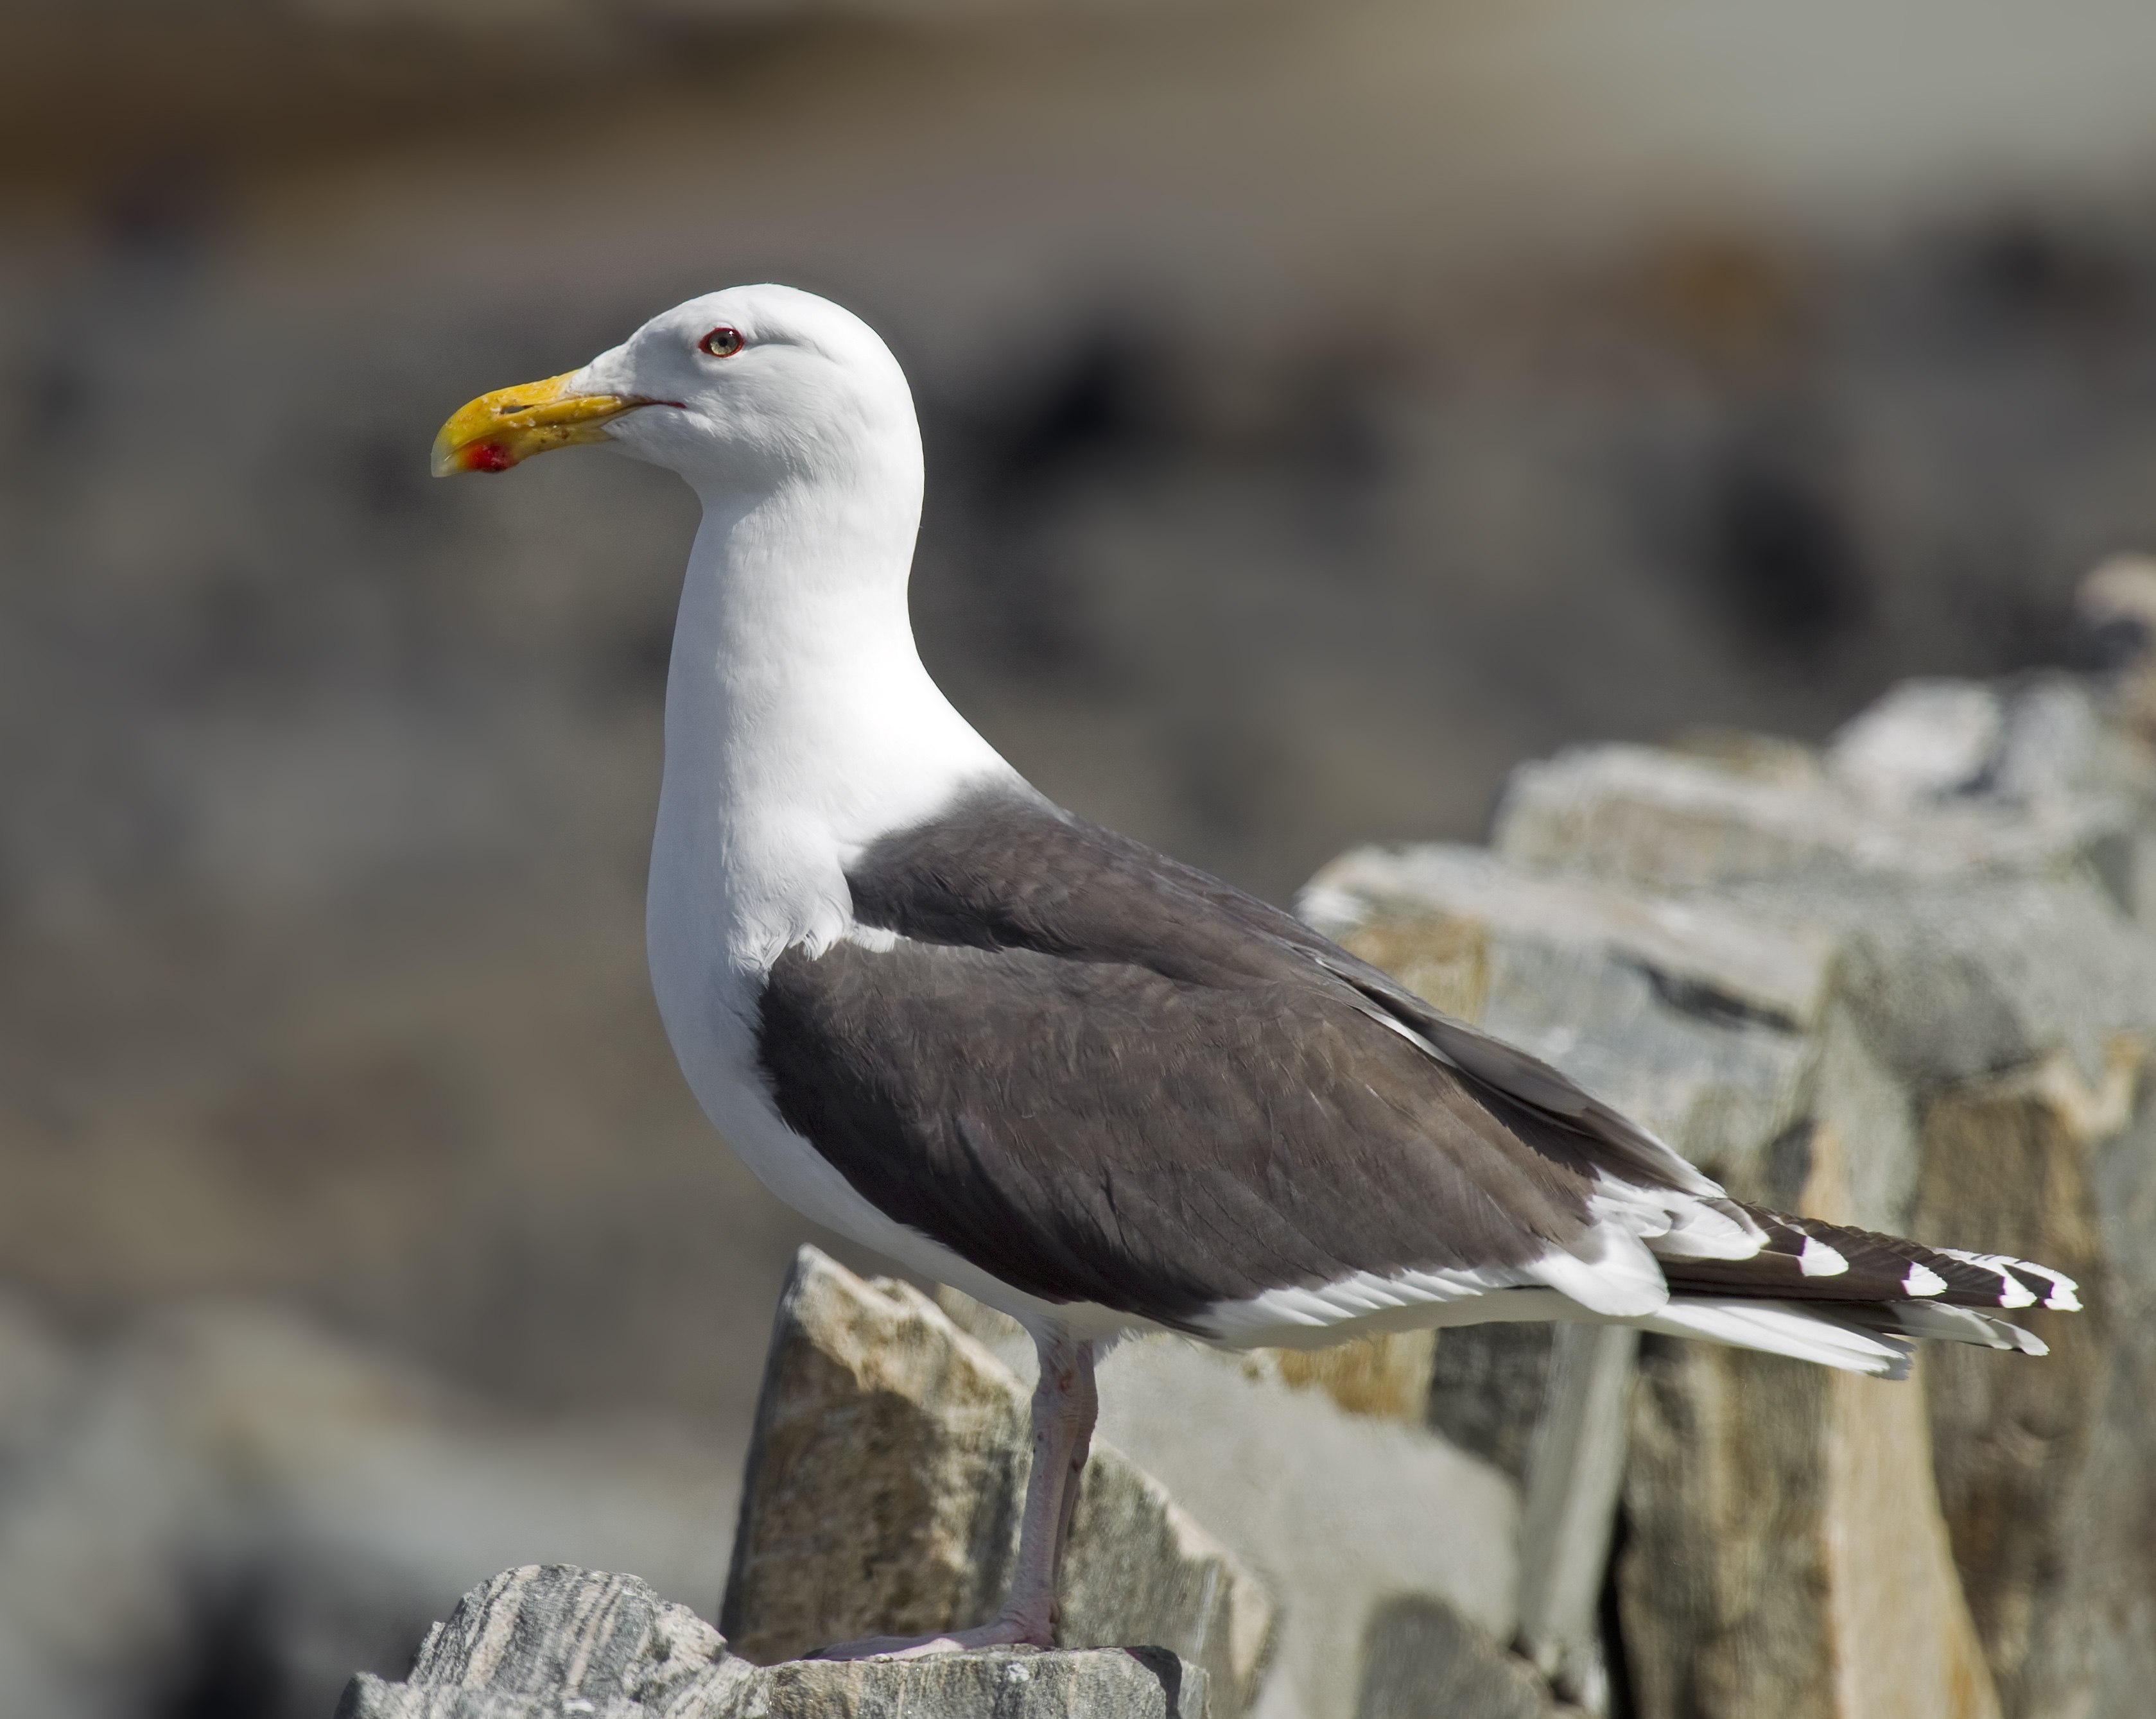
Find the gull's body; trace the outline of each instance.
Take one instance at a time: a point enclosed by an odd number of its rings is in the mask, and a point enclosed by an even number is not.
[[[1278,911],[1052,806],[947,702],[918,659],[906,601],[923,484],[921,446],[906,379],[874,332],[837,306],[787,288],[755,286],[709,295],[665,313],[578,372],[475,402],[444,427],[437,470],[500,469],[548,445],[603,439],[681,474],[703,500],[669,668],[665,767],[650,876],[647,941],[655,992],[677,1057],[706,1113],[767,1187],[809,1217],[1019,1318],[1041,1348],[1034,1465],[1014,1593],[996,1621],[913,1648],[1052,1639],[1055,1570],[1092,1421],[1092,1357],[1130,1330],[1168,1329],[1227,1346],[1329,1342],[1369,1330],[1517,1318],[1620,1321],[1876,1373],[1899,1373],[1915,1335],[2041,1351],[1994,1310],[2074,1304],[2071,1283],[2028,1263],[1937,1249],[1743,1207],[1658,1142],[1541,1063],[1439,1013]]]

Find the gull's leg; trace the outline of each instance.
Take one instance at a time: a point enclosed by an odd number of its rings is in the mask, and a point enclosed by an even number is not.
[[[1009,1624],[1020,1632],[1011,1639],[1046,1647],[1054,1645],[1057,1578],[1097,1415],[1094,1345],[1064,1337],[1038,1341],[1040,1378],[1033,1399],[1033,1461],[1021,1528],[1020,1547],[1009,1593],[994,1627]]]
[[[1097,1414],[1094,1344],[1060,1335],[1039,1338],[1040,1380],[1032,1401],[1032,1464],[1021,1526],[1019,1549],[1009,1593],[996,1619],[984,1624],[926,1638],[873,1637],[823,1649],[814,1657],[830,1659],[909,1656],[1014,1645],[1053,1647],[1056,1618],[1056,1580]]]

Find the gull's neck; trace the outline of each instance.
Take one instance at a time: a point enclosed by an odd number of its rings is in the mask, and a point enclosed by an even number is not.
[[[843,868],[879,834],[928,818],[977,781],[1015,774],[945,699],[918,659],[906,604],[906,585],[920,512],[921,470],[917,440],[899,438],[900,447],[855,457],[840,472],[793,473],[757,493],[710,492],[686,575],[671,657],[666,699],[665,772],[653,871],[653,913],[706,919],[736,957],[762,966],[795,941],[820,946],[851,927]]]

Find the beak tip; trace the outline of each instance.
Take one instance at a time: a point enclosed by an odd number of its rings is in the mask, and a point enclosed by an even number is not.
[[[519,463],[521,455],[499,441],[485,439],[446,447],[438,445],[432,455],[431,470],[435,477],[449,477],[470,473],[495,473],[506,470]]]

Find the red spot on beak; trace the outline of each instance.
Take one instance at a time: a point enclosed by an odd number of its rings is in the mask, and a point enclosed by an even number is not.
[[[467,470],[497,472],[507,470],[518,462],[507,449],[497,443],[482,440],[470,444],[464,452],[461,460]]]

